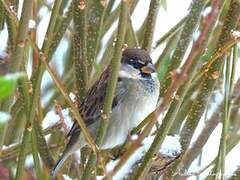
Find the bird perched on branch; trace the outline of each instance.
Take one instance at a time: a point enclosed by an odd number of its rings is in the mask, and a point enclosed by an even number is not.
[[[121,65],[118,80],[112,105],[111,116],[110,114],[109,122],[103,142],[100,148],[103,149],[110,149],[116,146],[123,144],[131,130],[135,127],[151,113],[156,108],[159,92],[159,82],[151,59],[149,55],[145,50],[133,48],[127,48],[122,54]],[[110,67],[107,67],[100,77],[88,91],[85,98],[80,107],[80,112],[92,136],[96,137],[99,125],[100,125],[101,114],[103,107],[107,84],[110,73]],[[66,159],[75,151],[88,144],[85,139],[77,122],[75,122],[68,134],[69,141],[59,160],[51,171],[51,175],[55,176],[57,172],[63,164]]]

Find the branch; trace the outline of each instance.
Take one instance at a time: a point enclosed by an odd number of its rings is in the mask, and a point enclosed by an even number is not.
[[[146,27],[147,27],[145,31],[143,44],[142,47],[144,49],[150,52],[152,43],[153,35],[155,28],[157,17],[160,5],[160,0],[151,0],[149,9],[147,17]]]
[[[128,6],[129,0],[122,0],[121,5],[121,12],[119,18],[118,29],[116,45],[115,45],[113,58],[111,62],[110,69],[110,73],[109,77],[106,91],[106,95],[104,101],[103,114],[102,112],[100,127],[99,127],[96,139],[96,143],[99,147],[101,145],[105,135],[109,120],[110,112],[112,107],[112,103],[114,96],[116,86],[120,67],[121,61],[122,51],[122,47],[124,40],[127,24]],[[96,156],[92,153],[91,153],[89,162],[88,163],[83,174],[82,178],[83,180],[88,179],[90,179],[90,177],[96,162]]]

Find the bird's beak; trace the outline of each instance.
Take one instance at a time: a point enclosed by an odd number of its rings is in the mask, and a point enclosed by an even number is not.
[[[148,63],[147,65],[141,68],[141,71],[144,73],[149,74],[155,72],[156,72],[156,70],[153,64],[152,63]]]

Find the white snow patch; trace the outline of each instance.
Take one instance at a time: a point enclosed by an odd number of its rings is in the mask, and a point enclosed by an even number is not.
[[[226,169],[225,176],[227,176],[227,179],[231,177],[236,169],[240,167],[240,158],[235,158],[238,157],[239,157],[240,145],[240,144],[237,144],[228,154],[226,158],[225,166],[227,167]]]
[[[190,98],[191,100],[195,100],[198,94],[198,91],[197,91],[193,92],[193,93]]]
[[[76,95],[74,93],[70,92],[69,96],[72,101],[74,102],[76,98]]]
[[[6,58],[8,54],[3,50],[0,49],[0,59],[2,59]]]
[[[28,155],[26,158],[25,165],[28,169],[29,168],[33,167],[34,163],[33,156],[32,155]]]
[[[126,164],[122,167],[114,177],[113,179],[116,180],[120,180],[122,179],[130,172],[133,165],[142,158],[145,153],[150,147],[153,141],[155,136],[150,136],[146,138],[145,138],[143,142],[143,146],[142,146],[138,149],[135,152],[129,159]],[[167,136],[164,141],[161,147],[160,152],[162,154],[168,156],[174,156],[178,155],[181,151],[181,146],[179,140],[179,136],[175,135],[176,136]],[[107,166],[107,171],[111,171],[117,163],[119,161],[117,160],[113,161],[111,161]],[[102,177],[98,177],[98,179],[102,179]]]
[[[9,120],[10,120],[11,117],[10,114],[4,112],[0,112],[0,125],[5,123]]]
[[[181,153],[181,145],[179,141],[180,137],[177,135],[173,136],[166,136],[166,137],[161,147],[160,152],[162,154],[169,156],[175,156]]]
[[[48,112],[45,117],[42,124],[43,128],[45,129],[54,125],[59,122],[59,116],[56,112],[52,110],[53,111]],[[62,109],[62,112],[64,117],[64,121],[68,128],[70,129],[72,126],[73,122],[71,117],[69,113],[69,109],[67,107],[66,109]]]
[[[16,143],[12,143],[12,144],[5,146],[7,145],[3,145],[2,147],[2,150],[8,149],[13,147],[17,145],[18,143],[17,141]]]
[[[1,42],[0,51],[0,58],[3,58],[7,56],[7,53],[5,52],[7,47],[8,33],[6,24],[5,24],[4,28],[1,32],[0,30],[0,44]]]
[[[30,18],[29,23],[28,25],[29,29],[33,29],[36,28],[36,21],[35,21],[31,19]]]
[[[66,174],[64,174],[62,175],[64,180],[71,180],[73,179]]]
[[[212,10],[212,6],[211,8],[210,6],[206,8],[202,13],[202,14],[205,18]]]
[[[240,37],[240,31],[232,30],[231,31],[231,36],[236,39]]]

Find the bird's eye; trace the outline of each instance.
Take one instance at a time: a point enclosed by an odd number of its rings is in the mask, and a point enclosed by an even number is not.
[[[146,64],[140,60],[129,59],[128,64],[132,65],[134,68],[139,69],[141,68]]]

